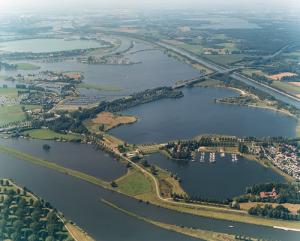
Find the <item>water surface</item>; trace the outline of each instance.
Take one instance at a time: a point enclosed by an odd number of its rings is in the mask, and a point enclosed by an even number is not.
[[[230,154],[226,154],[226,156],[221,158],[219,154],[216,154],[216,163],[209,163],[209,153],[206,153],[205,162],[201,162],[197,156],[194,161],[174,160],[168,159],[167,157],[159,153],[155,153],[145,158],[152,164],[157,165],[172,172],[173,173],[178,175],[182,180],[181,184],[184,190],[191,196],[195,196],[203,198],[207,198],[213,200],[225,200],[245,193],[247,187],[251,186],[254,184],[270,182],[285,182],[284,178],[269,168],[264,167],[255,161],[249,160],[239,156],[237,162],[233,162]]]
[[[90,145],[77,143],[67,142],[61,142],[41,140],[30,140],[22,138],[12,139],[0,139],[0,145],[3,145],[11,147],[23,152],[27,153],[45,160],[54,162],[68,168],[71,168],[108,181],[111,181],[121,176],[126,173],[126,169],[125,165],[110,156],[106,153],[100,150],[96,150]],[[48,144],[51,148],[47,151],[42,148],[43,144]]]
[[[233,234],[241,234],[270,240],[297,241],[299,236],[299,232],[288,232],[276,229],[261,226],[245,224],[228,221],[217,220],[180,213],[146,204],[117,193],[109,191],[67,175],[50,170],[0,153],[0,177],[13,179],[21,186],[26,186],[44,199],[48,201],[60,211],[62,211],[66,217],[72,220],[84,229],[93,237],[97,240],[114,241],[151,241],[155,240],[160,241],[184,241],[197,240],[192,238],[179,234],[161,229],[136,219],[109,207],[101,202],[101,198],[111,201],[121,207],[152,219],[167,223],[200,228]],[[236,228],[229,228],[230,224]]]
[[[17,52],[31,52],[36,53],[53,52],[73,50],[81,49],[98,48],[103,45],[99,42],[91,40],[72,40],[56,39],[48,38],[50,39],[44,38],[46,39],[30,39],[11,41],[4,42],[0,42],[0,51]]]
[[[259,137],[278,136],[295,137],[296,120],[286,115],[266,109],[250,108],[235,105],[215,104],[215,98],[221,98],[238,95],[231,90],[222,88],[189,88],[183,90],[184,94],[184,98],[174,99],[165,99],[135,107],[123,112],[123,114],[136,115],[139,119],[139,121],[131,125],[117,127],[109,132],[128,142],[133,143],[163,143],[170,140],[183,139],[189,139],[201,134],[220,134],[240,136],[255,136]]]

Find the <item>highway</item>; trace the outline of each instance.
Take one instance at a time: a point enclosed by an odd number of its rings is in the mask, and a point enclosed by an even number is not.
[[[236,80],[240,81],[258,89],[267,93],[273,96],[277,99],[283,102],[294,106],[299,109],[300,109],[300,99],[294,96],[257,81],[251,78],[249,78],[236,72],[230,73],[230,77]],[[230,69],[225,67],[217,64],[213,62],[200,57],[193,54],[189,52],[173,46],[165,43],[160,42],[156,42],[156,44],[164,48],[172,51],[187,58],[200,64],[215,71],[215,72],[222,73],[230,72],[232,70]],[[285,47],[276,52],[276,55],[281,52],[287,47]]]

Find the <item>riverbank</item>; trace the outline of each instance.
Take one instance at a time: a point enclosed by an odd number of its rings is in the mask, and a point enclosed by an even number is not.
[[[203,240],[207,240],[208,241],[212,240],[217,241],[232,241],[236,240],[234,235],[232,235],[224,233],[216,232],[194,228],[187,227],[164,223],[156,221],[153,220],[142,216],[140,216],[134,213],[124,209],[104,199],[101,199],[102,202],[113,208],[130,216],[143,221],[164,229],[171,231],[172,231],[186,235]],[[258,239],[252,239],[251,240],[255,241]]]
[[[154,176],[146,170],[131,161],[131,165],[145,177],[151,184],[151,191],[134,197],[161,207],[177,211],[210,218],[234,221],[245,223],[269,226],[278,226],[288,228],[300,228],[300,222],[290,222],[281,220],[267,219],[248,215],[246,211],[235,210],[223,207],[216,207],[209,205],[176,202],[169,199],[170,198],[165,199],[161,197],[158,182]],[[0,146],[0,152],[12,155],[22,160],[28,161],[34,164],[42,166],[80,179],[102,187],[106,189],[112,190],[120,192],[121,191],[112,187],[111,183],[108,183],[100,179],[81,172],[66,168],[61,166],[35,157],[25,153],[23,153],[11,148]],[[125,193],[123,193],[126,195],[131,196]]]

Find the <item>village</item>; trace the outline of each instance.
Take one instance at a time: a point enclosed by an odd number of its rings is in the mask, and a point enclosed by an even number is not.
[[[265,157],[269,160],[278,168],[282,171],[293,177],[294,179],[299,180],[300,180],[300,162],[299,160],[297,147],[289,144],[280,144],[282,145],[275,146],[271,146],[266,148],[262,147],[261,148],[263,152]]]

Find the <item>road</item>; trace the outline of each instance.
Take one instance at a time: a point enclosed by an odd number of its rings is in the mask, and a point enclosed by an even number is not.
[[[230,75],[230,77],[236,80],[240,81],[258,89],[267,93],[273,96],[277,99],[283,102],[294,106],[300,110],[300,99],[294,96],[257,81],[251,78],[249,78],[243,75],[233,71]],[[166,49],[170,50],[202,65],[215,71],[215,72],[222,73],[231,72],[232,70],[223,66],[217,64],[213,62],[195,55],[189,52],[173,46],[162,42],[157,42],[156,44]],[[272,55],[277,55],[283,51],[291,45],[289,45],[282,48]]]

